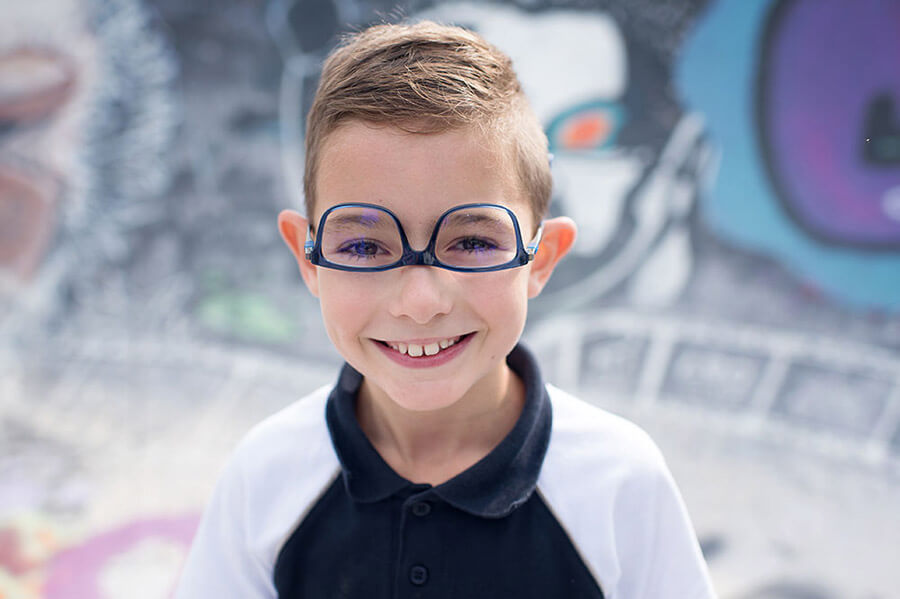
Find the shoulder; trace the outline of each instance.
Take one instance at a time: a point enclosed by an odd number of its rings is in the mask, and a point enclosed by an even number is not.
[[[331,447],[325,419],[325,407],[332,387],[326,386],[318,389],[268,417],[251,428],[236,447],[230,461],[241,468],[256,471],[280,465],[312,462],[319,456],[319,452],[326,449],[330,451]]]
[[[663,458],[657,446],[647,433],[635,424],[621,417],[583,401],[560,389],[547,384],[548,393],[551,401],[553,424],[549,452],[572,468],[591,468],[612,467],[619,471],[623,469],[631,471],[637,475],[666,469]]]
[[[340,465],[332,446],[325,419],[325,408],[331,387],[323,387],[270,416],[253,427],[235,448],[220,477],[212,502],[228,506],[219,525],[240,527],[246,549],[258,555],[267,563],[273,563],[280,546],[292,529],[339,473]]]
[[[321,388],[269,417],[252,428],[233,451],[217,481],[215,490],[206,508],[184,568],[177,597],[237,596],[252,597],[274,597],[271,576],[274,563],[281,546],[298,522],[337,475],[340,466],[332,448],[325,420],[325,410],[330,388]]]
[[[295,502],[308,503],[313,502],[323,488],[339,471],[339,463],[333,449],[325,418],[325,409],[331,387],[323,387],[263,420],[248,432],[235,449],[223,474],[223,479],[231,478],[230,484],[240,486],[245,508],[251,514],[279,514],[282,510],[294,518],[303,509]]]
[[[273,504],[285,496],[302,497],[317,490],[316,486],[326,478],[331,478],[340,466],[332,446],[325,418],[325,409],[331,388],[326,386],[318,389],[268,417],[250,429],[236,447],[225,466],[219,482],[219,487],[232,488],[240,487],[240,492],[245,502]]]
[[[545,499],[563,520],[569,521],[571,526],[579,528],[589,523],[588,519],[605,518],[620,521],[635,501],[644,502],[655,494],[655,489],[661,484],[671,484],[670,474],[660,451],[650,437],[634,423],[578,399],[559,389],[548,386],[553,418],[551,438],[539,480],[539,489]],[[622,529],[623,522],[617,522],[618,529]]]
[[[552,405],[553,425],[550,442],[538,484],[540,496],[566,532],[601,586],[610,597],[692,598],[713,596],[699,547],[682,500],[660,450],[648,435],[634,423],[584,402],[561,390],[547,386]]]

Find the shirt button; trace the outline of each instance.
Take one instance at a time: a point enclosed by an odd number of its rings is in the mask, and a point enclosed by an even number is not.
[[[413,565],[409,572],[409,578],[411,583],[417,586],[423,585],[427,582],[428,576],[428,572],[427,568],[421,565]]]
[[[417,502],[412,505],[412,511],[414,515],[421,517],[427,516],[431,512],[431,507],[429,503],[423,501]]]

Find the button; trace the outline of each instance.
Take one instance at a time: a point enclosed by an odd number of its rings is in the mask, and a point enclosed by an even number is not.
[[[427,568],[421,565],[415,565],[410,568],[409,577],[411,583],[417,586],[425,585],[428,579],[428,572]]]
[[[429,503],[422,501],[412,504],[412,513],[417,516],[422,517],[427,516],[431,511],[431,506]]]

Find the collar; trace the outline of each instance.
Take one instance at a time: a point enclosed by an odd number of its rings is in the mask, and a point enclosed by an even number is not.
[[[529,351],[519,343],[507,357],[508,366],[524,381],[526,398],[522,412],[513,429],[487,456],[455,477],[433,488],[433,492],[446,502],[470,514],[487,518],[499,518],[507,515],[527,500],[534,491],[549,441],[552,419],[550,401],[535,360]],[[342,466],[343,482],[348,493],[356,502],[371,503],[383,500],[403,491],[429,489],[429,485],[416,485],[397,474],[380,456],[361,429],[355,415],[356,396],[363,376],[346,363],[326,405],[326,420],[334,448]]]

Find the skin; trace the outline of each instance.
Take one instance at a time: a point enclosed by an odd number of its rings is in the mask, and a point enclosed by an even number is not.
[[[488,454],[514,426],[524,402],[524,386],[504,361],[518,340],[525,325],[528,299],[538,295],[558,262],[570,249],[575,238],[575,224],[565,216],[545,221],[542,242],[534,261],[523,267],[487,273],[459,273],[426,266],[410,266],[377,273],[353,273],[312,266],[302,253],[309,221],[294,210],[279,214],[279,231],[296,258],[306,286],[319,300],[327,333],[343,358],[364,376],[356,406],[361,427],[387,463],[408,480],[438,484],[458,474]],[[385,206],[399,217],[414,249],[424,248],[438,216],[453,206],[473,202],[499,203],[514,211],[526,238],[537,229],[526,199],[514,183],[511,166],[476,131],[463,128],[435,134],[410,134],[395,128],[351,121],[332,133],[324,145],[318,172],[316,204],[310,216],[317,225],[320,214],[335,204],[364,201]],[[430,368],[407,368],[387,356],[378,341],[425,342],[471,334],[465,348],[449,362]]]

